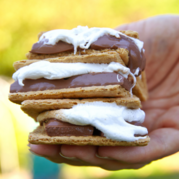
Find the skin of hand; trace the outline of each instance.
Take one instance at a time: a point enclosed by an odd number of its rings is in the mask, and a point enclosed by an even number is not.
[[[81,146],[59,145],[38,145],[30,144],[30,151],[35,154],[46,158],[57,163],[65,163],[77,166],[97,166],[109,170],[132,169],[138,169],[153,161],[175,153],[179,151],[179,142],[178,138],[179,134],[179,32],[179,16],[165,15],[154,17],[118,27],[117,30],[133,30],[138,32],[141,40],[144,41],[145,55],[147,60],[146,67],[147,82],[149,91],[149,99],[142,104],[146,115],[144,124],[148,129],[151,140],[147,146],[141,147],[109,147],[105,146],[101,147],[93,146]]]

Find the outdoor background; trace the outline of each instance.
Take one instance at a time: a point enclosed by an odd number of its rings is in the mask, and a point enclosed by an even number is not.
[[[37,34],[42,31],[46,31],[54,29],[70,29],[80,25],[92,27],[107,27],[114,28],[119,25],[136,21],[156,15],[167,14],[179,14],[179,0],[173,0],[91,0],[28,0],[0,0],[0,179],[22,179],[41,178],[45,179],[44,174],[52,179],[58,175],[62,179],[86,179],[91,178],[95,179],[100,178],[100,179],[133,178],[179,178],[179,153],[154,162],[138,170],[106,171],[96,167],[75,167],[67,165],[57,165],[39,157],[36,157],[28,151],[28,133],[34,129],[37,124],[20,110],[20,107],[8,101],[9,85],[13,82],[11,77],[14,72],[13,66],[13,62],[25,59],[25,55],[31,48],[32,44],[37,41]]]

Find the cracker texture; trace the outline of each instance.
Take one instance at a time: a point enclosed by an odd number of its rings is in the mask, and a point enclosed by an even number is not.
[[[119,85],[110,85],[106,86],[98,86],[86,87],[70,88],[53,90],[37,91],[24,92],[12,93],[9,94],[9,100],[16,103],[20,104],[23,101],[33,99],[54,99],[71,98],[75,99],[76,98],[83,98],[108,97],[129,97],[131,96],[130,92],[126,90],[122,87]]]
[[[68,52],[68,54],[67,56],[51,57],[43,59],[43,60],[48,61],[52,63],[96,63],[101,64],[103,63],[108,64],[112,62],[117,62],[125,66],[128,62],[128,52],[124,50],[117,50],[121,53],[126,53],[122,56],[124,60],[122,60],[122,59],[117,51],[112,50],[108,50],[110,51],[102,52],[98,51],[98,53],[92,51],[91,53],[87,54],[85,54],[75,55]],[[39,59],[32,59],[30,60],[26,60],[18,61],[13,64],[15,70],[17,70],[23,67],[39,61]]]
[[[126,106],[128,108],[132,109],[136,109],[141,107],[141,103],[138,97],[128,97],[126,98],[98,98],[80,99],[82,100],[76,99],[53,99],[35,100],[27,100],[22,102],[21,109],[28,115],[36,120],[38,115],[43,112],[45,111],[63,109],[69,109],[78,104],[83,104],[87,102],[91,102],[100,101],[110,103],[114,103],[114,102],[118,105]]]
[[[73,57],[81,55],[81,56],[88,55],[95,55],[103,53],[111,53],[113,50],[113,52],[117,52],[125,64],[127,65],[129,60],[129,56],[128,55],[129,51],[127,49],[121,48],[117,48],[119,49],[109,49],[99,50],[87,49],[84,51],[80,51],[79,53],[79,51],[75,54],[72,52],[63,52],[55,54],[34,54],[30,52],[26,54],[26,57],[30,60],[36,59],[37,60],[42,60],[50,58],[64,57],[68,57],[69,56]]]
[[[132,142],[121,141],[117,141],[105,138],[106,137],[96,136],[78,136],[80,137],[74,136],[59,136],[51,137],[46,134],[43,127],[41,126],[37,127],[33,132],[30,133],[28,141],[33,144],[52,144],[56,145],[60,144],[75,145],[81,145],[81,146],[85,145],[89,145],[106,146],[146,146],[150,140],[150,139],[148,136],[144,139],[137,140]]]
[[[137,76],[139,77],[136,77],[136,82],[137,80],[135,87],[133,89],[133,94],[140,98],[141,101],[146,101],[148,98],[148,90],[147,86],[146,77],[145,71],[144,70],[141,74],[141,77]]]

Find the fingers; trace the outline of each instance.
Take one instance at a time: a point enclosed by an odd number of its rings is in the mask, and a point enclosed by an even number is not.
[[[96,157],[96,147],[92,146],[80,146],[62,145],[39,145],[29,144],[30,150],[33,154],[44,157],[56,163],[67,163],[73,165],[84,165],[82,166],[89,165],[100,165],[102,161],[102,159]]]
[[[58,154],[60,150],[60,145],[46,145],[42,144],[44,145],[40,144],[42,145],[29,144],[30,149],[29,150],[33,153],[40,156],[46,157],[50,156],[54,156]]]
[[[179,131],[174,129],[166,128],[167,129],[163,128],[164,129],[159,129],[152,132],[150,135],[151,140],[147,146],[143,147],[99,147],[98,150],[98,155],[103,156],[123,162],[133,164],[140,164],[149,163],[149,162],[177,152],[179,149],[179,142],[177,139],[178,134],[179,136]]]
[[[146,164],[129,164],[118,161],[108,157],[103,158],[102,159],[100,155],[99,157],[96,152],[98,148],[99,147],[93,146],[78,146],[62,145],[61,148],[61,152],[64,156],[69,157],[73,157],[83,162],[83,167],[84,165],[89,166],[98,166],[104,169],[109,170],[129,169],[134,168],[140,168]]]
[[[30,152],[31,152],[36,155],[44,157],[54,162],[58,162],[56,160],[56,156],[59,155],[60,149],[60,145],[44,145],[40,144],[42,145],[29,144],[30,150],[29,148]],[[60,163],[64,162],[63,161],[62,157],[61,159],[62,159]]]
[[[74,157],[78,159],[91,166],[100,166],[104,163],[105,159],[102,159],[96,156],[96,152],[97,148],[96,146],[76,146],[66,145],[62,145],[61,149],[61,153],[65,156],[70,157]]]
[[[37,155],[44,157],[55,163],[66,163],[71,165],[80,166],[97,166],[107,170],[111,170],[128,169],[136,169],[140,168],[146,164],[129,164],[108,158],[101,158],[96,155],[96,149],[98,149],[94,146],[79,146],[61,145],[63,146],[57,145],[38,145],[30,144],[30,151]]]
[[[147,164],[128,164],[118,161],[114,161],[116,160],[112,161],[112,160],[110,161],[107,160],[103,163],[104,164],[99,167],[106,170],[115,171],[115,170],[130,169],[137,169],[141,168]]]
[[[68,158],[68,157],[66,158],[65,156],[61,155],[61,145],[41,145],[29,144],[30,149],[29,150],[34,154],[39,156],[44,157],[49,160],[56,163],[66,163],[72,165],[81,166],[82,164],[83,166],[82,161],[79,161],[75,158]]]

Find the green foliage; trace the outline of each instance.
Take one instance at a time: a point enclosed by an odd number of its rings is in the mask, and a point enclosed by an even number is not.
[[[109,27],[113,28],[123,23],[127,23],[160,14],[171,13],[178,13],[178,0],[154,0],[156,1],[147,0],[143,1],[139,0],[78,0],[55,0],[51,1],[47,0],[30,0],[32,1],[18,0],[15,1],[11,0],[0,0],[0,64],[0,75],[4,75],[11,76],[14,71],[13,66],[12,67],[13,62],[25,59],[25,54],[30,50],[33,43],[37,41],[37,34],[42,31],[60,28],[69,29],[76,27],[78,25],[87,25],[90,27],[94,26],[103,27]]]

